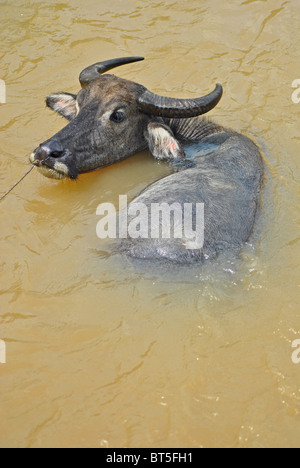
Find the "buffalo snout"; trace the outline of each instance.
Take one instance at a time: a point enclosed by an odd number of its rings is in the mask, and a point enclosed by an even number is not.
[[[30,162],[38,168],[42,174],[50,178],[54,178],[59,179],[67,177],[75,180],[78,176],[78,172],[71,162],[73,158],[69,150],[65,150],[59,140],[55,139],[50,140],[39,145],[39,147],[30,155]]]
[[[51,158],[59,158],[63,156],[64,152],[64,150],[61,144],[58,140],[50,140],[49,142],[41,144],[34,152],[35,158],[33,162],[34,164],[38,166],[40,162],[41,163],[45,162]]]

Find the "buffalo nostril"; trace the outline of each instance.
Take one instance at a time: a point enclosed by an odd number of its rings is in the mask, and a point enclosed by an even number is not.
[[[58,158],[62,156],[63,152],[63,151],[60,152],[56,151],[54,152],[53,152],[49,155],[54,158]]]
[[[36,159],[38,159],[41,161],[48,159],[50,157],[54,158],[58,158],[62,156],[64,152],[64,150],[61,144],[58,140],[51,140],[47,142],[42,144],[41,144],[36,152]]]
[[[58,140],[50,140],[46,145],[46,151],[48,152],[48,156],[50,156],[54,158],[58,158],[59,157],[63,154],[64,150],[61,144]]]

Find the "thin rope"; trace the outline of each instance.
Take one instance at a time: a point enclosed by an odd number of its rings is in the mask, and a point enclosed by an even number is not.
[[[21,177],[23,178],[20,178],[16,184],[0,198],[0,202],[17,186],[34,168],[34,166],[32,166],[25,174],[25,175]]]

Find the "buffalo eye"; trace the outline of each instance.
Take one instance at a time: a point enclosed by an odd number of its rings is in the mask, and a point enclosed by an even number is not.
[[[119,110],[113,112],[110,117],[110,120],[116,123],[120,123],[124,121],[126,117],[125,113],[123,111]]]

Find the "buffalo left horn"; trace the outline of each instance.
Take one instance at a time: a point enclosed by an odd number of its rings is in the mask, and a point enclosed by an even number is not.
[[[219,103],[223,93],[223,89],[221,85],[217,83],[215,90],[203,97],[192,99],[180,99],[165,97],[155,94],[147,90],[142,94],[138,100],[139,108],[144,112],[150,115],[171,118],[189,118],[198,116],[207,113]]]
[[[124,57],[122,58],[118,58],[100,62],[94,64],[86,68],[80,73],[79,80],[83,88],[98,78],[102,74],[114,68],[122,65],[140,61],[145,59],[142,57]]]

